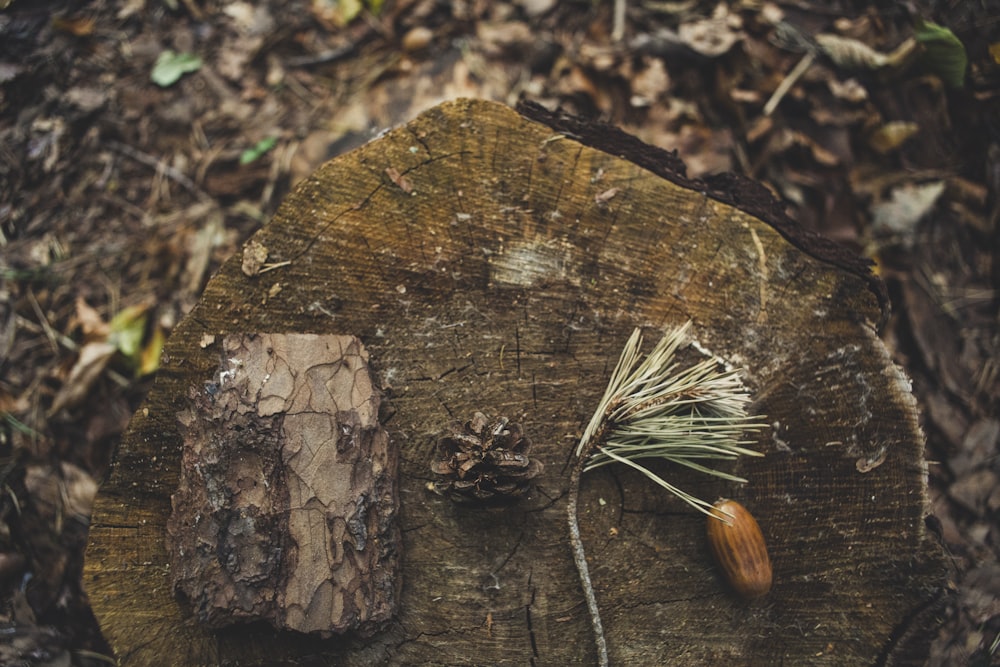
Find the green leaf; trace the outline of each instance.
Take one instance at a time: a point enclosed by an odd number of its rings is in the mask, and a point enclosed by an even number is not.
[[[956,88],[964,87],[965,80],[965,74],[968,62],[966,51],[963,44],[950,29],[928,21],[921,21],[916,30],[915,39],[925,48],[921,61],[926,70],[938,76],[949,86]]]
[[[383,0],[365,0],[370,12],[377,17],[380,13],[382,9],[383,4]]]
[[[257,142],[253,147],[247,149],[242,152],[239,161],[240,165],[244,165],[249,164],[257,160],[273,148],[277,141],[277,136],[271,136]]]
[[[360,13],[364,7],[361,0],[338,0],[334,3],[337,5],[341,18],[345,25],[354,20]]]
[[[196,71],[202,66],[202,60],[199,56],[189,53],[177,53],[168,49],[160,54],[151,72],[151,81],[162,87],[169,87],[178,81],[184,74]]]

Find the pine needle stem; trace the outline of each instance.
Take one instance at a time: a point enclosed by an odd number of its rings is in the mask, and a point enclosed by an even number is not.
[[[573,466],[571,473],[568,495],[567,512],[571,546],[575,565],[578,572],[591,621],[598,654],[598,666],[603,667],[608,667],[609,663],[607,645],[596,597],[590,575],[584,547],[580,533],[578,522],[578,503],[580,483],[586,457],[578,457]]]

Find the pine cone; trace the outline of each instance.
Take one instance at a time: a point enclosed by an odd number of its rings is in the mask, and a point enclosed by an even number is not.
[[[515,500],[526,494],[532,479],[542,472],[543,466],[540,461],[529,459],[528,454],[531,442],[518,423],[510,423],[506,416],[491,420],[478,411],[471,421],[466,423],[463,429],[442,438],[439,444],[443,458],[433,464],[430,469],[442,479],[434,483],[434,490],[457,502],[489,504]]]

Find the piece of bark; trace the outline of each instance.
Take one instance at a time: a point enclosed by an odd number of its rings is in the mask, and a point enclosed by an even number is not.
[[[327,164],[297,187],[255,239],[279,268],[247,277],[239,255],[225,263],[167,344],[157,383],[124,437],[113,472],[96,500],[83,580],[102,628],[123,664],[217,664],[594,664],[594,641],[569,546],[565,516],[568,463],[628,336],[637,325],[654,342],[667,327],[693,320],[692,335],[708,349],[744,369],[743,379],[769,424],[752,445],[767,456],[741,461],[727,470],[750,480],[743,488],[663,464],[654,470],[701,498],[734,497],[754,513],[764,533],[774,569],[774,587],[762,602],[749,606],[734,598],[712,564],[702,518],[636,473],[611,465],[583,476],[579,517],[613,664],[864,665],[908,664],[925,649],[946,578],[941,550],[925,527],[927,473],[915,402],[876,332],[883,317],[881,283],[821,244],[808,244],[731,204],[754,190],[690,189],[630,160],[633,148],[600,151],[495,103],[464,100],[441,105],[372,143]],[[349,635],[328,640],[240,629],[208,633],[171,594],[164,537],[170,497],[178,482],[181,443],[173,413],[195,379],[210,375],[219,360],[198,346],[207,333],[278,330],[357,334],[371,353],[395,412],[387,427],[400,448],[400,516],[405,556],[398,614],[385,630],[363,641]],[[545,471],[533,480],[534,490],[513,506],[481,510],[458,506],[426,489],[443,430],[478,411],[521,422]],[[654,163],[657,150],[644,146],[643,164]]]
[[[213,377],[190,387],[190,406],[177,414],[184,443],[179,487],[172,497],[173,512],[166,524],[172,581],[208,628],[264,619],[280,630],[293,630],[325,637],[353,630],[368,636],[384,625],[394,613],[401,582],[399,575],[400,541],[397,523],[397,453],[377,419],[381,398],[368,369],[368,354],[359,340],[350,336],[298,334],[227,335],[221,342],[221,365]]]

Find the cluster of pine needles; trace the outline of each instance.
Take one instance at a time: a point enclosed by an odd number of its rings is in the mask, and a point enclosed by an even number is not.
[[[735,459],[741,455],[763,456],[745,446],[755,441],[744,439],[749,432],[760,430],[766,425],[747,415],[746,409],[751,399],[736,370],[711,355],[692,366],[682,368],[674,357],[692,325],[690,321],[680,327],[668,331],[640,364],[642,335],[637,328],[627,342],[602,398],[577,447],[577,457],[588,455],[583,469],[587,471],[616,462],[635,468],[665,489],[707,515],[711,504],[679,489],[638,462],[650,459],[664,460],[733,482],[743,483],[747,480],[708,466],[708,462]]]
[[[720,462],[731,461],[742,455],[762,456],[757,452],[746,447],[754,441],[745,439],[747,434],[765,428],[761,418],[749,416],[747,411],[751,398],[736,370],[716,357],[708,354],[694,365],[684,366],[675,357],[679,348],[688,345],[690,322],[667,331],[645,358],[641,356],[642,334],[637,328],[627,342],[600,401],[576,449],[577,460],[571,477],[568,510],[571,544],[592,621],[601,665],[608,665],[607,647],[576,518],[581,473],[613,463],[620,463],[633,468],[696,509],[711,516],[711,503],[684,491],[650,470],[644,463],[657,458],[732,482],[742,483],[746,480],[714,467]]]

